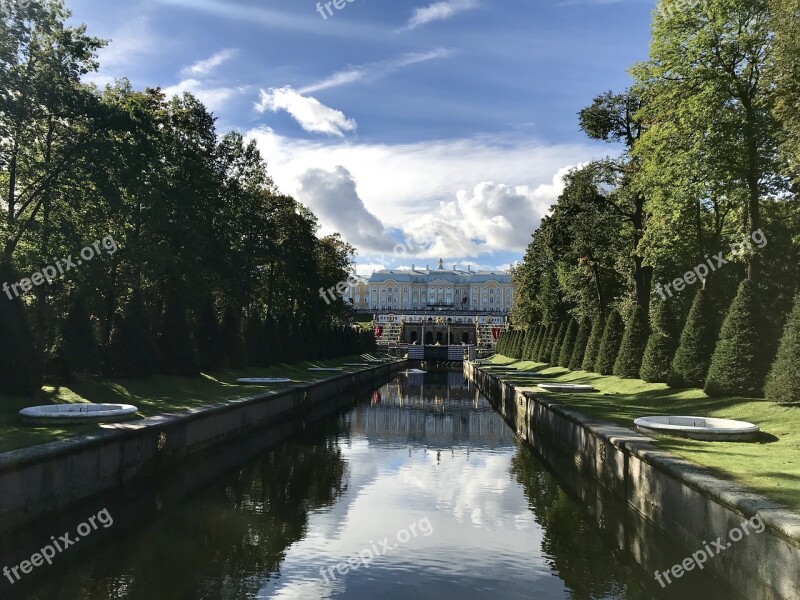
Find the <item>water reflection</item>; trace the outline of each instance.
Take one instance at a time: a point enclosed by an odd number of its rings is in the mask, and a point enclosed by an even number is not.
[[[134,532],[117,536],[71,560],[69,573],[52,573],[53,579],[28,597],[81,599],[132,598],[195,599],[283,598],[287,599],[354,598],[390,600],[410,598],[514,599],[519,598],[628,598],[636,600],[663,596],[603,525],[605,517],[598,519],[571,498],[526,447],[521,446],[491,405],[458,373],[408,373],[337,417],[252,461],[175,506],[143,521]],[[370,562],[333,577],[325,576],[366,550],[381,547],[385,538],[391,548]],[[400,540],[398,533],[425,519],[432,532]]]

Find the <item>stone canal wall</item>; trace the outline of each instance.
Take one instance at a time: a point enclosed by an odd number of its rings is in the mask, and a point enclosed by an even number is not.
[[[234,443],[265,428],[281,433],[275,441],[338,410],[361,394],[384,384],[407,363],[403,360],[329,378],[317,382],[290,386],[284,389],[127,423],[121,423],[71,438],[0,454],[0,531],[19,526],[54,511],[64,509],[96,494],[110,492],[143,478],[173,472],[183,464],[221,444]]]
[[[719,538],[724,548],[706,562],[704,568],[714,571],[744,597],[753,600],[800,599],[800,516],[734,483],[721,479],[708,469],[691,463],[655,446],[650,438],[626,428],[593,419],[559,405],[557,399],[548,399],[536,394],[533,388],[516,387],[473,363],[464,363],[465,375],[474,382],[522,439],[545,460],[592,511],[600,501],[594,485],[587,485],[587,477],[625,503],[647,521],[648,527],[620,524],[616,533],[620,547],[627,549],[641,566],[651,573],[668,570],[673,564],[653,555],[647,536],[664,535],[683,548],[687,558]],[[752,533],[735,542],[729,542],[729,533],[757,515],[766,526],[762,533]]]

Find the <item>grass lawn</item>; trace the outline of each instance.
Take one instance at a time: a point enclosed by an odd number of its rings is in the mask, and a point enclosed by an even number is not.
[[[36,405],[89,402],[98,403],[123,403],[138,406],[140,418],[205,405],[239,397],[253,395],[261,391],[280,389],[288,384],[250,385],[237,385],[236,380],[243,377],[262,377],[289,378],[296,382],[306,382],[328,378],[337,373],[308,371],[308,367],[339,367],[346,363],[363,363],[363,358],[357,355],[342,358],[273,366],[268,368],[250,368],[242,370],[228,370],[195,378],[169,377],[158,376],[145,380],[125,380],[103,379],[77,382],[68,386],[45,386],[38,398],[0,397],[0,452],[31,446],[95,430],[99,425],[69,425],[31,426],[23,423],[18,416],[19,409]],[[357,371],[364,367],[345,367],[345,371]]]
[[[497,355],[491,359],[491,364],[519,369],[520,375],[512,377],[522,385],[536,385],[537,379],[525,377],[525,372],[535,371],[551,376],[548,381],[592,384],[600,393],[585,394],[541,393],[558,397],[562,405],[591,416],[634,428],[633,419],[649,415],[691,415],[726,418],[747,421],[760,425],[762,432],[761,440],[753,442],[708,442],[654,435],[659,446],[698,464],[709,467],[725,478],[736,481],[795,510],[800,510],[800,406],[783,406],[760,399],[734,397],[710,398],[701,389],[675,389],[662,384],[652,384],[636,379],[624,379],[581,371],[571,372],[559,367],[549,367],[544,364],[516,360]]]

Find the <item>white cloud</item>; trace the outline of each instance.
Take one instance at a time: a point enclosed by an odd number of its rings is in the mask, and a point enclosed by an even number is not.
[[[209,74],[216,68],[232,58],[238,51],[235,49],[229,48],[216,53],[209,58],[200,60],[187,67],[182,70],[183,76],[200,76]]]
[[[435,21],[446,20],[459,13],[476,8],[478,4],[477,0],[444,0],[446,1],[437,2],[424,7],[420,7],[415,9],[405,29],[412,29]]]
[[[366,80],[372,80],[386,76],[397,69],[432,60],[445,57],[453,53],[450,49],[440,48],[428,52],[420,53],[407,53],[395,59],[370,63],[351,67],[346,70],[337,72],[322,80],[311,84],[297,91],[301,94],[306,94]]]
[[[352,131],[358,128],[355,120],[347,118],[342,112],[324,105],[314,98],[304,96],[290,87],[272,88],[268,90],[261,90],[260,94],[261,98],[255,109],[260,112],[286,110],[301,126],[305,131],[322,133],[339,137],[343,137],[345,132]]]
[[[184,92],[189,92],[198,98],[209,110],[213,112],[217,111],[223,107],[226,101],[242,90],[236,88],[207,86],[209,85],[196,79],[186,79],[177,84],[163,89],[164,94],[168,97],[176,95],[180,95]]]
[[[323,233],[338,231],[346,241],[364,250],[379,252],[392,250],[394,242],[384,231],[384,226],[381,221],[368,211],[358,194],[355,181],[347,169],[338,165],[332,172],[314,168],[309,169],[298,178],[299,187],[296,195],[298,200],[310,208],[319,218],[323,226]]]
[[[428,249],[408,254],[420,258],[476,258],[506,251],[522,252],[542,217],[556,200],[561,188],[560,177],[569,166],[591,159],[597,148],[578,144],[544,144],[530,139],[510,135],[426,141],[408,144],[381,144],[336,140],[302,140],[281,136],[266,127],[249,131],[247,136],[256,141],[278,186],[286,193],[298,195],[303,177],[311,169],[335,172],[340,167],[357,183],[358,197],[366,210],[387,229],[401,231],[418,245],[431,245]],[[319,187],[316,202],[324,203],[324,188]],[[334,204],[341,190],[330,188]],[[366,256],[366,261],[380,263],[385,261]],[[491,258],[479,262],[491,264]]]

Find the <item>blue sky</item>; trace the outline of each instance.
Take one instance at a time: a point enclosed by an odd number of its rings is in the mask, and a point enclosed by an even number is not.
[[[533,231],[559,193],[561,174],[584,161],[615,151],[611,146],[589,142],[578,129],[576,113],[599,92],[624,89],[631,82],[625,70],[646,57],[653,0],[440,0],[353,0],[323,17],[312,0],[136,0],[113,4],[105,0],[65,0],[76,21],[87,23],[91,34],[113,40],[100,56],[102,70],[88,78],[101,85],[124,75],[137,87],[159,86],[171,93],[191,90],[216,114],[220,130],[238,129],[257,141],[279,187],[312,208],[320,218],[323,233],[338,231],[357,248],[360,273],[380,267],[434,266],[440,256],[449,264],[479,268],[500,268],[518,260]]]

